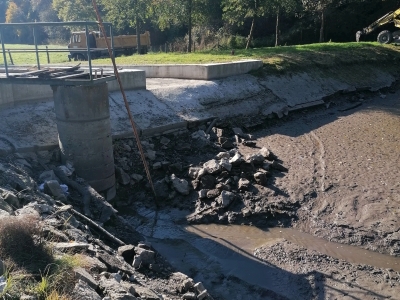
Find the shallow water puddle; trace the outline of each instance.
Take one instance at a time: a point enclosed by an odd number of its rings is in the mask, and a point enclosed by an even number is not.
[[[193,233],[202,237],[214,240],[240,253],[241,252],[252,254],[255,249],[263,245],[272,244],[276,242],[280,239],[285,239],[291,242],[307,249],[316,251],[335,258],[344,260],[350,263],[357,264],[374,266],[380,268],[390,268],[396,271],[400,272],[400,257],[396,257],[362,249],[358,247],[331,242],[313,236],[290,228],[272,228],[265,231],[256,227],[239,225],[224,225],[211,224],[207,225],[196,225],[184,227],[187,231]]]

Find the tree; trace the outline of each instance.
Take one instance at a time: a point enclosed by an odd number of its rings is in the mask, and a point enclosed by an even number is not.
[[[6,18],[6,12],[8,5],[8,0],[0,0],[0,23],[4,23]]]
[[[281,14],[286,14],[293,13],[299,8],[300,4],[298,0],[275,0],[268,2],[270,3],[266,6],[266,10],[270,13],[276,15],[275,37],[275,46],[279,46],[280,44],[280,18]]]
[[[106,12],[105,20],[112,22],[119,31],[124,30],[130,30],[130,28],[136,27],[136,32],[138,44],[138,54],[141,54],[140,47],[141,49],[140,40],[140,28],[141,24],[147,19],[149,12],[149,2],[145,0],[115,0],[111,2],[108,0],[100,0]]]
[[[223,19],[227,21],[229,24],[242,25],[248,19],[252,20],[250,32],[247,40],[246,49],[248,49],[252,39],[254,31],[255,22],[256,18],[260,17],[265,15],[266,11],[266,1],[258,0],[222,0],[223,14]]]
[[[97,19],[92,4],[91,0],[53,0],[53,7],[57,14],[60,20],[67,22],[68,21],[93,21]]]
[[[220,0],[152,0],[150,9],[152,16],[159,28],[163,30],[172,26],[170,25],[175,25],[186,26],[188,31],[188,52],[192,52],[192,28],[197,25],[203,24],[209,20],[210,14],[208,14],[208,7],[213,7],[213,3]]]

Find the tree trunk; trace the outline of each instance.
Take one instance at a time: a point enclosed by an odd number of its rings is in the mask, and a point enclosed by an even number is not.
[[[276,15],[276,36],[275,47],[279,46],[280,44],[280,38],[279,21],[280,12],[279,7]]]
[[[254,30],[255,18],[256,17],[253,17],[250,31],[246,46],[246,50],[248,49],[252,40]]]
[[[188,18],[189,16],[188,25],[188,33],[189,37],[188,46],[188,52],[190,53],[192,49],[192,0],[188,0]]]
[[[136,13],[136,28],[137,44],[137,54],[140,55],[141,55],[142,51],[141,53],[141,49],[140,32],[140,28],[139,19]]]
[[[320,33],[319,42],[322,43],[324,42],[324,32],[325,14],[323,9],[321,12],[321,22]]]

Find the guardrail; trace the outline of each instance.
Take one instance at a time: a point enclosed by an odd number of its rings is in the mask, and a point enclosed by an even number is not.
[[[100,49],[91,49],[88,42],[89,40],[89,26],[98,25],[98,22],[94,21],[73,21],[71,22],[40,22],[18,23],[0,23],[0,36],[2,51],[3,63],[5,70],[5,78],[9,79],[10,78],[9,66],[7,60],[7,55],[8,53],[12,65],[15,66],[12,59],[11,53],[31,52],[36,54],[37,69],[41,71],[41,67],[39,53],[46,52],[47,54],[47,62],[50,63],[49,53],[54,52],[62,52],[69,53],[71,49],[67,48],[63,49],[53,49],[46,47],[46,49],[39,49],[39,46],[37,42],[36,33],[38,27],[51,26],[84,26],[86,38],[86,48],[80,49],[86,52],[89,69],[89,81],[92,81],[98,77],[93,75],[92,60],[92,53]],[[35,49],[5,49],[4,34],[5,30],[16,27],[27,27],[32,28]],[[103,25],[108,26],[111,40],[111,49],[115,57],[113,30],[112,23],[107,22]],[[40,80],[35,80],[38,82],[34,82],[40,84]]]

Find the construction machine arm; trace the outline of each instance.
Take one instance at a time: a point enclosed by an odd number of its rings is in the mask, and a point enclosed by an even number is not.
[[[361,36],[369,34],[378,28],[389,23],[394,22],[397,27],[398,25],[398,21],[400,20],[396,19],[400,16],[400,8],[395,11],[390,12],[380,18],[368,26],[364,28],[356,33],[356,38],[357,42],[358,42]]]

